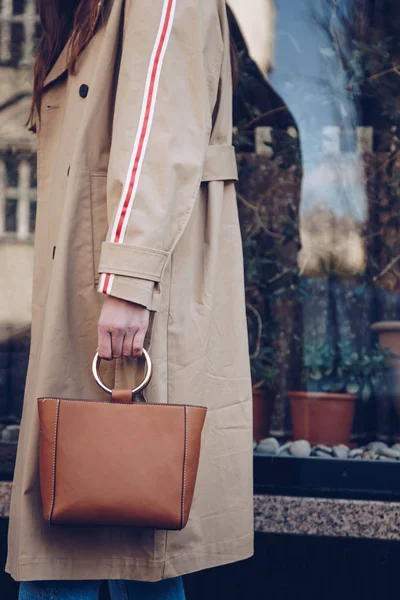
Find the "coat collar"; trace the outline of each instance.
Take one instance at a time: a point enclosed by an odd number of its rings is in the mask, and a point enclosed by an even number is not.
[[[43,87],[44,88],[55,81],[60,77],[67,71],[68,67],[69,40],[68,40],[56,61],[51,69],[48,74],[44,82]],[[98,25],[104,4],[104,0],[99,0],[98,4],[97,13],[94,24],[93,31]]]
[[[67,71],[68,65],[68,53],[69,43],[67,42],[64,47],[56,61],[48,74],[44,82],[44,88],[57,79]]]

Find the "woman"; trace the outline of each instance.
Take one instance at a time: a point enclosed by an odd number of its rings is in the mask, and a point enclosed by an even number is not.
[[[253,548],[251,398],[240,235],[234,186],[237,173],[231,138],[231,79],[228,25],[224,0],[151,0],[121,0],[95,1],[43,0],[40,6],[44,32],[36,63],[32,120],[38,132],[38,199],[31,353],[12,501],[7,570],[17,581],[28,582],[21,586],[21,598],[96,598],[99,579],[113,580],[114,597],[183,598],[180,575],[248,558]],[[38,471],[38,420],[36,398],[46,396],[95,399],[103,397],[92,378],[90,365],[97,346],[102,357],[108,359],[106,376],[120,388],[128,380],[145,343],[154,363],[154,378],[144,394],[150,402],[190,403],[208,406],[197,486],[189,523],[181,533],[120,527],[90,528],[48,526],[42,518]]]

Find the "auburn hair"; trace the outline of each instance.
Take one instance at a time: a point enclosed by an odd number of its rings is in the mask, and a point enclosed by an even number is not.
[[[48,74],[65,45],[68,41],[68,69],[70,73],[74,74],[77,60],[80,54],[92,38],[105,0],[38,0],[39,13],[41,22],[42,34],[38,47],[34,68],[34,76],[33,95],[28,124],[32,129],[36,129],[36,123],[40,118],[40,114],[43,85]]]

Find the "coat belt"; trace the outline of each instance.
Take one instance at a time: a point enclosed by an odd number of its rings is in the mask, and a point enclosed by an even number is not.
[[[209,145],[207,151],[202,178],[202,182],[231,180],[238,180],[238,173],[234,147],[231,145]]]

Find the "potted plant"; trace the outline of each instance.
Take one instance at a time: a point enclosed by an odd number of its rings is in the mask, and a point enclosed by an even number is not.
[[[298,357],[293,350],[293,338],[299,338],[300,319],[293,318],[300,304],[296,292],[298,281],[297,253],[299,248],[298,215],[300,199],[301,161],[297,125],[289,110],[250,57],[244,40],[232,13],[228,11],[233,36],[238,52],[236,57],[239,74],[234,96],[234,131],[233,142],[237,151],[239,179],[237,186],[238,207],[242,234],[249,344],[253,390],[253,437],[257,442],[269,435],[272,415],[274,429],[283,432],[286,424],[284,405],[286,401],[287,387],[284,369],[290,372],[292,380],[296,380]],[[257,138],[256,127],[269,127],[272,139]],[[265,186],[266,180],[272,184]]]
[[[389,363],[392,372],[391,387],[391,392],[393,399],[393,404],[399,418],[400,418],[400,321],[381,321],[374,323],[371,327],[371,329],[378,334],[379,344],[391,353],[391,357]]]
[[[299,379],[300,352],[295,352],[294,341],[301,337],[300,320],[294,317],[299,313],[297,252],[298,240],[296,226],[294,201],[291,196],[282,200],[278,206],[274,206],[265,195],[264,174],[261,178],[263,164],[257,169],[256,163],[242,157],[239,164],[239,169],[241,176],[238,193],[243,245],[249,350],[253,387],[253,422],[254,440],[258,442],[269,435],[272,415],[274,420],[273,425],[274,430],[285,431],[285,412],[283,408],[287,396],[286,377],[283,371],[290,372],[292,382]],[[254,170],[258,172],[257,186],[251,186],[254,181]],[[248,175],[247,170],[252,170],[252,176]],[[248,193],[246,199],[243,193]],[[274,229],[274,223],[278,224]]]
[[[304,354],[304,377],[305,391],[297,391],[289,392],[294,439],[307,439],[312,445],[321,444],[333,445],[349,443],[354,416],[356,399],[360,398],[364,402],[368,401],[389,367],[390,353],[378,345],[368,348],[362,348],[357,351],[349,342],[340,342],[335,345],[324,343],[310,343],[305,345]]]
[[[251,358],[251,369],[253,385],[252,389],[253,395],[253,439],[258,443],[269,435],[274,400],[276,393],[276,383],[278,372],[272,365],[266,364],[262,364],[263,360],[262,352],[259,361]]]
[[[278,371],[273,364],[273,353],[272,348],[266,337],[261,316],[259,312],[253,305],[248,302],[247,307],[251,373],[252,379],[253,401],[253,438],[257,443],[268,436],[269,432],[274,399],[276,391],[276,384]]]

